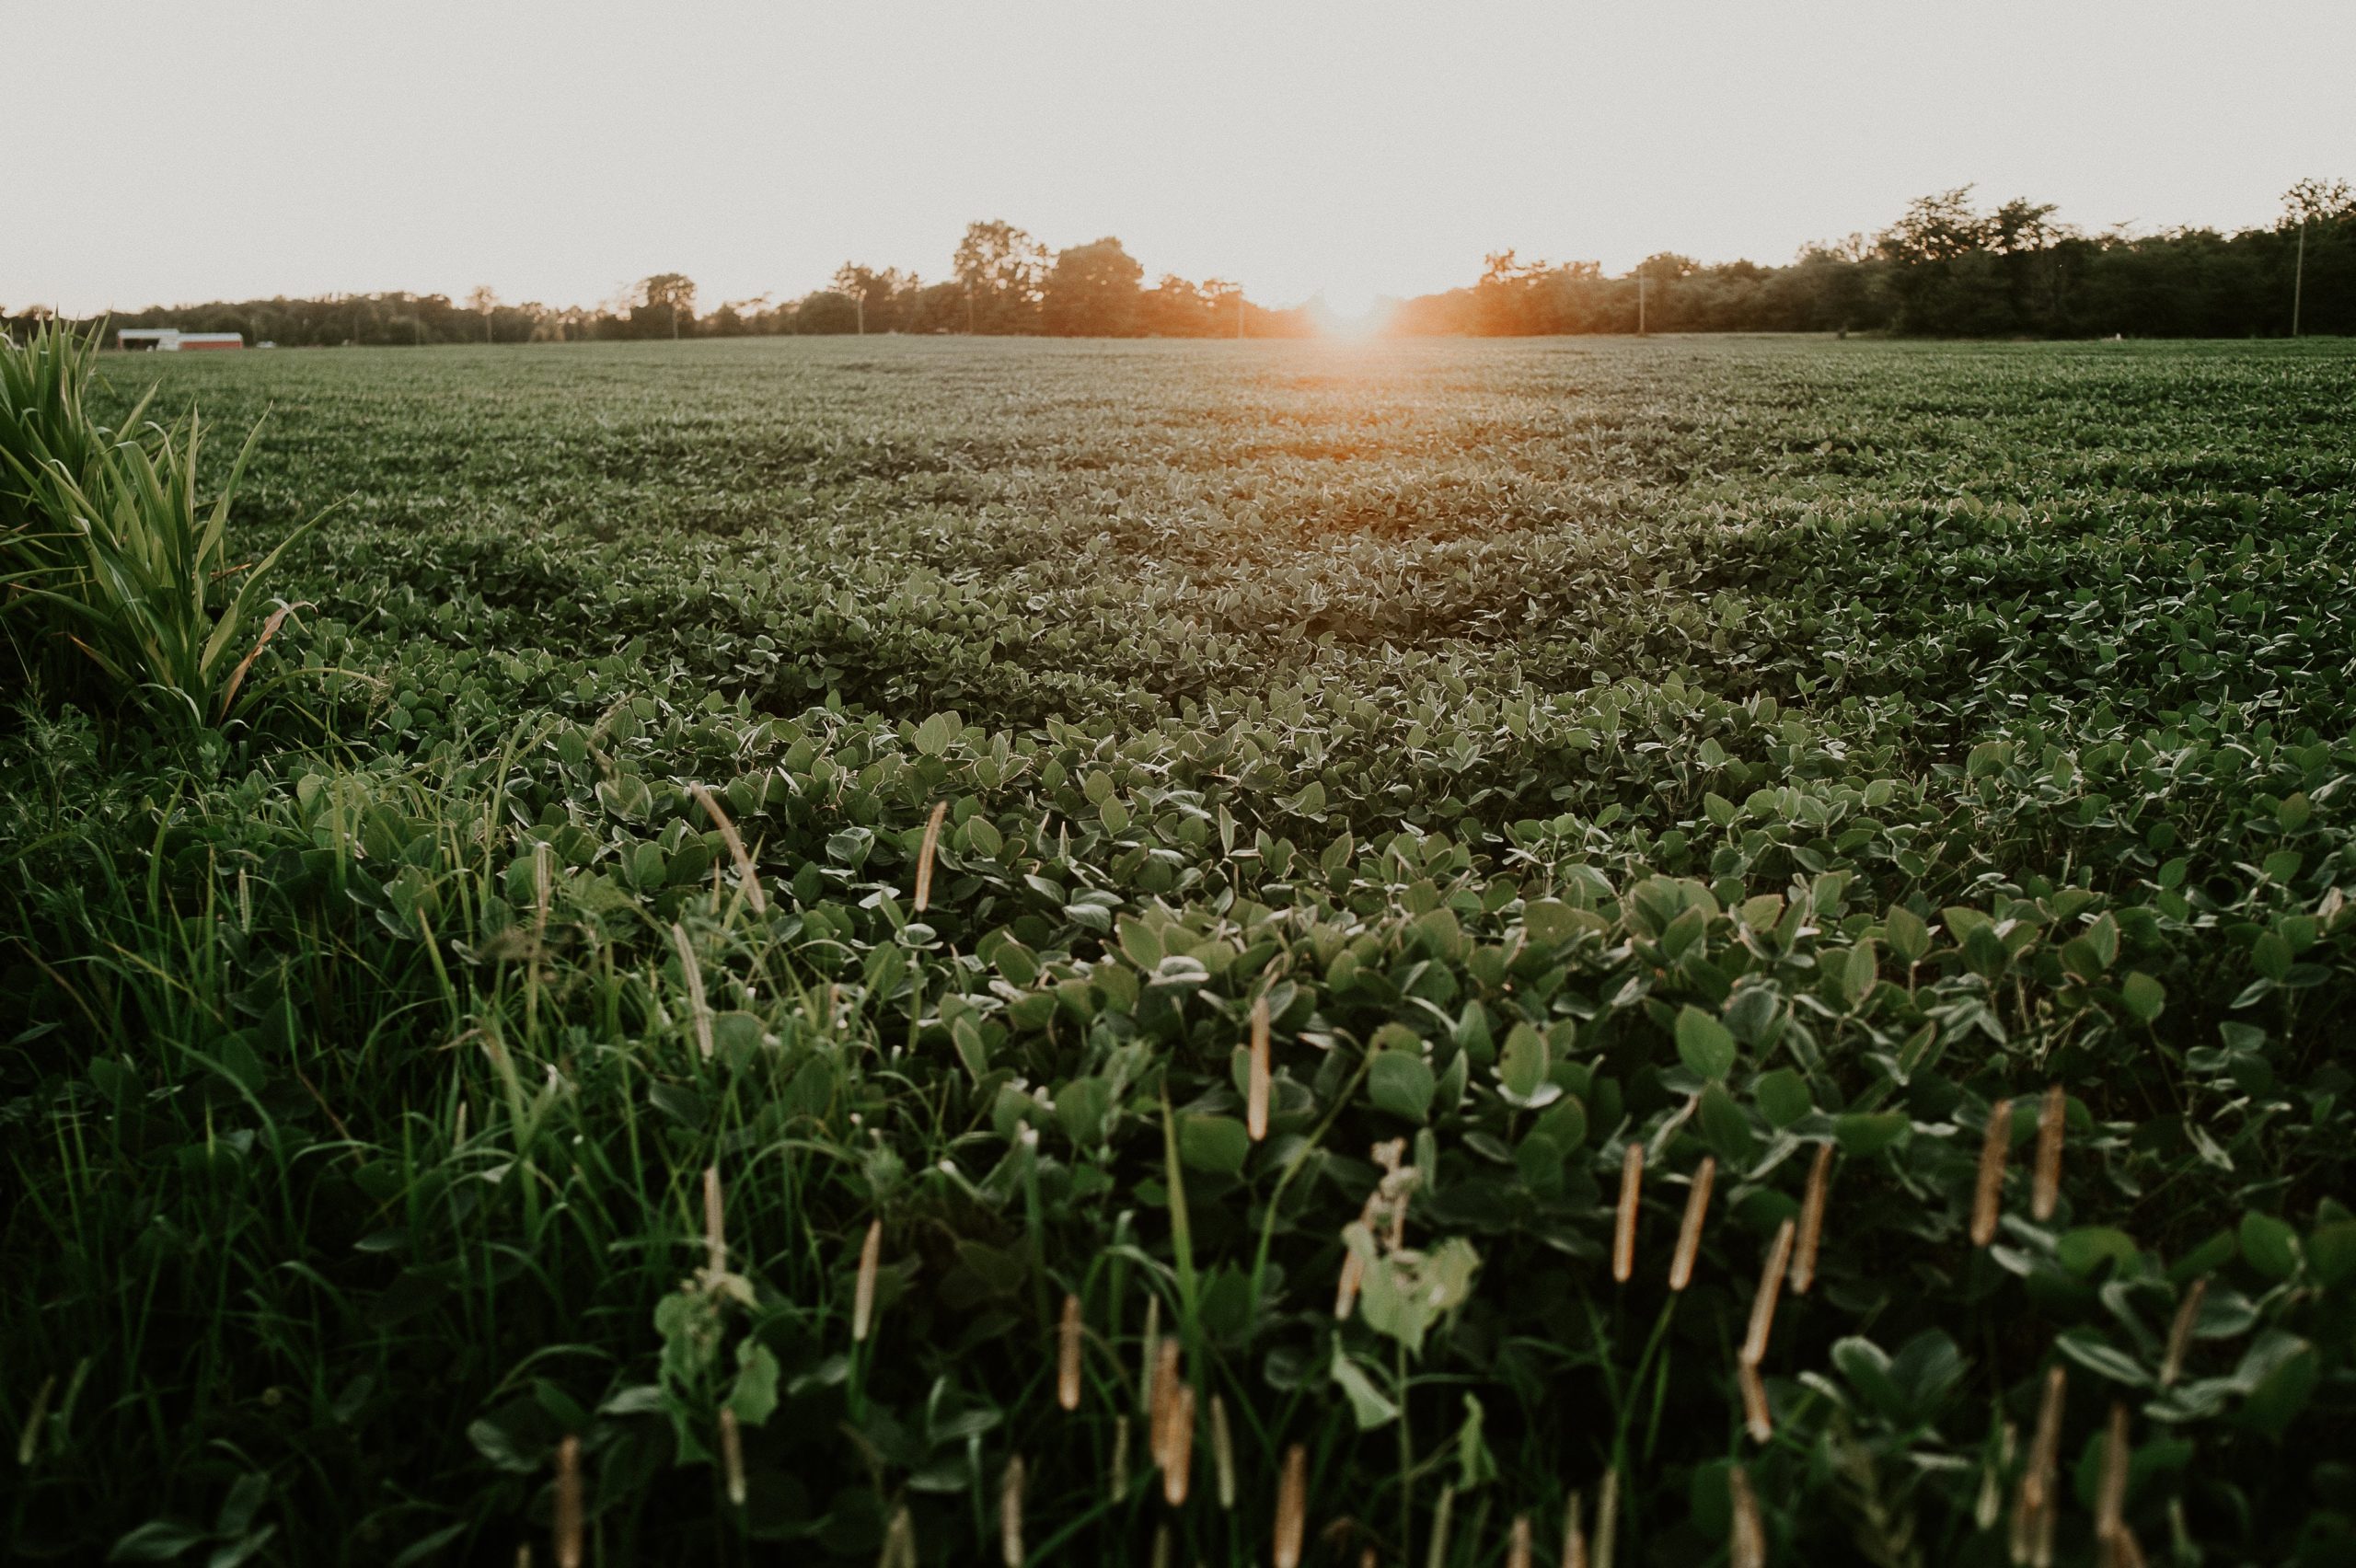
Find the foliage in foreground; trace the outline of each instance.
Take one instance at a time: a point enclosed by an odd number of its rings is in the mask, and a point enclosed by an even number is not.
[[[461,476],[447,531],[329,536],[329,560],[375,551],[374,575],[309,567],[330,660],[387,679],[326,696],[341,754],[263,729],[211,774],[153,766],[74,719],[27,721],[5,744],[11,1046],[0,1087],[14,1179],[3,1406],[22,1441],[10,1528],[17,1553],[502,1561],[577,1505],[598,1558],[973,1562],[1019,1542],[1033,1561],[1253,1561],[1279,1551],[1281,1480],[1298,1452],[1308,1561],[1506,1562],[1522,1516],[1551,1561],[1575,1492],[1592,1548],[1608,1489],[1619,1562],[1914,1562],[2093,1561],[2111,1517],[2155,1561],[2333,1561],[2348,1550],[2356,1281],[2343,1022],[2356,1001],[2347,432],[2304,416],[2348,386],[2344,359],[1870,354],[1836,372],[1795,351],[1726,351],[1697,364],[1609,356],[1033,359],[910,403],[877,366],[966,369],[906,360],[659,359],[606,395],[551,380],[527,413],[586,472]],[[758,424],[782,377],[849,405],[803,421],[810,514],[713,542],[660,523],[781,503]],[[2170,442],[2141,454],[2143,401],[2190,377],[2276,411],[2262,451],[2172,401]],[[588,532],[546,549],[481,524],[567,481]],[[316,506],[294,464],[407,462],[347,443],[256,457],[266,505]],[[746,394],[729,421],[681,433],[645,377]],[[629,444],[675,441],[718,489],[639,478]],[[968,455],[1030,439],[971,467],[892,445],[895,409]],[[1267,1018],[1265,1136],[1255,1136],[1254,1009]],[[1631,1266],[1614,1266],[1634,1151]]]
[[[98,335],[48,327],[22,345],[0,340],[0,586],[6,587],[13,677],[89,701],[144,705],[174,726],[200,727],[225,720],[236,706],[248,668],[291,609],[283,604],[255,630],[260,589],[285,549],[317,524],[299,525],[259,562],[233,562],[226,536],[231,502],[254,445],[250,435],[208,506],[199,499],[202,428],[193,411],[176,428],[141,427],[144,398],[116,430],[99,422],[90,409]]]

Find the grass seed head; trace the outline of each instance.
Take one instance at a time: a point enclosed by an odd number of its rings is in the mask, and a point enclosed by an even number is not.
[[[1253,1143],[1266,1138],[1271,1071],[1270,1024],[1267,998],[1265,994],[1254,999],[1251,1014],[1251,1033],[1247,1103],[1247,1132]]]
[[[2159,1381],[2163,1388],[2171,1386],[2180,1376],[2208,1286],[2208,1277],[2202,1276],[2192,1283],[2175,1314],[2166,1343]]]
[[[567,1435],[559,1445],[552,1528],[554,1559],[559,1568],[580,1568],[583,1559],[583,1504],[580,1458],[580,1441],[577,1435]]]
[[[1729,1568],[1765,1568],[1767,1559],[1765,1533],[1757,1500],[1744,1466],[1738,1464],[1730,1467],[1727,1475],[1732,1518],[1728,1552]]]
[[[1619,1496],[1619,1473],[1615,1468],[1605,1471],[1600,1484],[1592,1544],[1592,1568],[1611,1568],[1616,1540],[1616,1528]]]
[[[1303,1549],[1306,1514],[1306,1446],[1296,1442],[1287,1449],[1280,1477],[1276,1506],[1272,1555],[1275,1568],[1298,1568]]]
[[[1834,1147],[1831,1141],[1818,1146],[1805,1189],[1790,1285],[1796,1294],[1806,1295],[1813,1285],[1823,1227]]]
[[[1715,1172],[1715,1158],[1704,1155],[1694,1173],[1669,1276],[1669,1289],[1680,1293],[1690,1284],[1698,1251]]]
[[[1643,1145],[1631,1138],[1623,1154],[1623,1171],[1616,1215],[1613,1259],[1613,1279],[1623,1285],[1632,1278],[1635,1239],[1645,1158]]]
[[[2096,1532],[2097,1542],[2115,1551],[2115,1543],[2123,1529],[2123,1516],[2131,1454],[2129,1428],[2130,1417],[2126,1403],[2115,1401],[2111,1405],[2096,1499]]]
[[[872,1325],[875,1290],[880,1263],[882,1229],[880,1218],[872,1221],[863,1242],[855,1283],[852,1319],[852,1337],[855,1343],[866,1342]]]
[[[727,1496],[732,1505],[741,1508],[745,1505],[747,1490],[739,1420],[733,1406],[722,1405],[718,1415],[719,1440],[722,1459]]]
[[[1787,1218],[1779,1228],[1765,1262],[1753,1303],[1740,1358],[1748,1365],[1756,1367],[1764,1359],[1772,1332],[1779,1292],[1789,1264],[1796,1236],[1796,1224]]]
[[[930,903],[935,857],[941,830],[949,802],[945,799],[936,802],[929,818],[920,846],[913,897],[913,910],[918,913],[926,912]]]
[[[1083,1323],[1080,1298],[1075,1294],[1068,1294],[1065,1299],[1058,1333],[1057,1396],[1059,1407],[1068,1412],[1076,1410],[1080,1404],[1081,1389]]]
[[[2009,1152],[2012,1101],[2008,1099],[1997,1101],[1989,1111],[1978,1170],[1970,1229],[1971,1243],[1982,1249],[1993,1240],[1998,1226],[2005,1163]]]
[[[1196,1395],[1192,1384],[1178,1382],[1171,1391],[1161,1464],[1165,1504],[1172,1507],[1183,1506],[1188,1499],[1196,1412]]]
[[[707,1168],[702,1178],[704,1232],[708,1271],[714,1275],[725,1273],[727,1261],[723,1191],[717,1170],[715,1166]]]
[[[1025,1482],[1024,1460],[1018,1455],[1009,1458],[1002,1476],[999,1516],[1001,1560],[1006,1568],[1022,1568],[1024,1560],[1023,1539],[1023,1493]]]
[[[2067,1097],[2062,1086],[2056,1083],[2045,1093],[2040,1105],[2031,1205],[2032,1216],[2040,1223],[2050,1219],[2058,1205],[2061,1170],[2066,1124]]]
[[[1584,1499],[1581,1492],[1575,1490],[1569,1493],[1565,1503],[1560,1568],[1588,1568],[1588,1544],[1583,1523]]]
[[[1755,1362],[1744,1359],[1738,1362],[1737,1378],[1745,1413],[1746,1431],[1753,1442],[1763,1445],[1773,1439],[1773,1430],[1772,1412],[1761,1374]]]
[[[1532,1539],[1530,1520],[1526,1513],[1516,1515],[1510,1526],[1506,1561],[1507,1568],[1532,1568]]]
[[[1209,1400],[1209,1412],[1218,1505],[1223,1511],[1232,1511],[1236,1502],[1237,1487],[1231,1433],[1224,1402],[1218,1395],[1213,1394]]]
[[[710,790],[699,782],[690,786],[690,791],[719,832],[737,869],[748,905],[756,916],[767,914],[767,900],[756,870],[731,818],[720,805]]]

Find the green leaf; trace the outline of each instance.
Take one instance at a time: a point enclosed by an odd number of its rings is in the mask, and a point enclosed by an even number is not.
[[[137,1527],[118,1539],[109,1554],[108,1562],[169,1562],[179,1557],[193,1546],[211,1539],[211,1531],[191,1523],[158,1518]]]
[[[2120,986],[2121,1001],[2132,1017],[2147,1024],[2159,1015],[2165,1004],[2165,992],[2160,982],[2140,971],[2132,971],[2126,976]]]
[[[1532,1105],[1539,1090],[1555,1087],[1546,1081],[1551,1064],[1546,1038],[1526,1022],[1514,1024],[1498,1056],[1497,1072],[1502,1090],[1510,1102],[1524,1107]]]
[[[2239,1228],[2238,1239],[2243,1256],[2260,1273],[2276,1281],[2289,1279],[2299,1268],[2299,1251],[2296,1235],[2292,1227],[2281,1219],[2254,1211],[2246,1212]]]
[[[1369,1093],[1377,1108],[1418,1124],[1427,1117],[1437,1086],[1433,1071],[1420,1055],[1401,1049],[1378,1052],[1369,1070]]]
[[[1737,1043],[1731,1032],[1719,1020],[1689,1003],[1677,1015],[1675,1030],[1678,1053],[1683,1065],[1697,1076],[1711,1080],[1723,1080],[1732,1070],[1738,1058]]]
[[[1714,1082],[1705,1088],[1700,1099],[1699,1116],[1705,1137],[1720,1158],[1735,1168],[1746,1165],[1755,1151],[1755,1138],[1748,1118],[1733,1097],[1722,1084]]]
[[[1332,1362],[1331,1378],[1347,1398],[1359,1431],[1374,1430],[1398,1418],[1399,1406],[1383,1395],[1365,1371],[1337,1346]]]
[[[1885,917],[1884,934],[1892,951],[1910,964],[1917,963],[1928,952],[1931,939],[1927,923],[1904,905],[1893,905]]]
[[[2056,1258],[2070,1273],[2082,1278],[2090,1276],[2108,1259],[2123,1267],[2134,1262],[2138,1251],[2131,1238],[2119,1229],[2102,1227],[2085,1227],[2066,1232],[2056,1242]]]
[[[1854,1113],[1841,1115],[1835,1122],[1835,1136],[1843,1152],[1853,1156],[1865,1156],[1877,1153],[1892,1146],[1910,1131],[1910,1119],[1901,1113]]]
[[[2151,1387],[2154,1379],[2138,1362],[2106,1340],[2098,1331],[2085,1326],[2066,1331],[2055,1339],[2054,1345],[2063,1355],[2102,1377],[2132,1388]]]
[[[1812,1099],[1805,1078],[1790,1068],[1778,1068],[1762,1075],[1752,1084],[1752,1094],[1762,1114],[1771,1125],[1778,1130],[1787,1128],[1807,1114],[1812,1108]]]
[[[1058,1124],[1068,1138],[1082,1148],[1091,1148],[1102,1142],[1113,1098],[1110,1084],[1100,1078],[1080,1078],[1064,1086],[1055,1096],[1055,1108]]]
[[[1231,1176],[1241,1173],[1250,1152],[1250,1138],[1244,1124],[1232,1118],[1206,1115],[1186,1115],[1178,1121],[1178,1140],[1181,1159],[1187,1168],[1215,1174]]]
[[[765,1424],[779,1404],[780,1364],[774,1355],[757,1341],[746,1339],[738,1351],[739,1368],[727,1401],[742,1424],[757,1427]]]

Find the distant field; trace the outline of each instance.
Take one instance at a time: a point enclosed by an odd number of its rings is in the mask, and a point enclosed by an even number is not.
[[[1574,1493],[1590,1537],[1608,1491],[1620,1563],[1977,1563],[2094,1561],[2131,1528],[2146,1561],[2346,1562],[2356,1551],[2356,349],[2346,344],[1951,346],[1792,339],[1175,344],[808,339],[621,346],[106,357],[117,388],[237,432],[267,414],[237,522],[256,546],[332,503],[276,589],[306,603],[258,673],[286,681],[264,720],[194,762],[29,709],[0,723],[0,1134],[15,1193],[0,1217],[0,1417],[25,1460],[0,1488],[15,1556],[244,1562],[551,1562],[566,1438],[577,1438],[591,1562],[1282,1562],[1279,1477],[1299,1445],[1307,1562],[1512,1563],[1517,1517],[1555,1562]],[[1268,1020],[1265,1130],[1253,1108],[1254,1006]],[[1789,1247],[1803,1258],[1754,1326],[1759,1282]],[[1701,1203],[1688,1286],[1669,1287],[1690,1199]],[[1078,1313],[1076,1388],[1058,1398],[1067,1310]]]

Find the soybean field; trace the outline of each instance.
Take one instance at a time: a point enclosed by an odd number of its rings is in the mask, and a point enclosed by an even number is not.
[[[2356,1556],[2356,360],[2348,343],[1956,345],[1812,339],[1098,343],[890,338],[98,357],[107,419],[202,417],[205,496],[258,421],[211,594],[292,534],[224,663],[282,617],[198,723],[28,676],[0,727],[0,1553],[15,1561],[306,1563],[1315,1564],[2345,1563]]]

